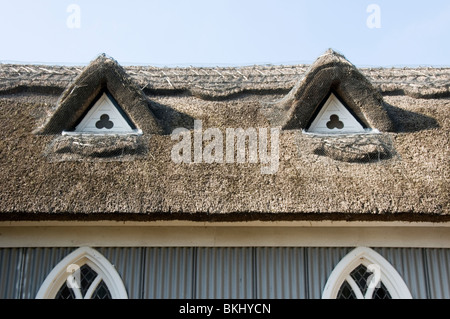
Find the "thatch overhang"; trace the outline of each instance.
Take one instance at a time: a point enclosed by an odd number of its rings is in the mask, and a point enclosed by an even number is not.
[[[203,130],[214,128],[226,135],[227,128],[272,128],[272,124],[262,112],[269,104],[282,100],[309,68],[302,66],[258,66],[239,68],[184,68],[127,67],[123,68],[143,92],[153,113],[160,118],[165,134],[152,134],[150,138],[137,141],[135,136],[120,137],[120,145],[111,137],[97,137],[94,144],[88,136],[74,140],[62,140],[60,134],[34,134],[54,115],[62,94],[78,76],[91,67],[0,65],[0,184],[0,220],[187,220],[200,221],[297,220],[450,221],[448,166],[450,133],[449,108],[450,68],[368,69],[360,70],[382,95],[385,108],[396,130],[373,136],[309,136],[298,130],[281,130],[279,137],[279,168],[274,174],[261,174],[262,163],[217,163],[175,163],[171,157],[171,150],[178,141],[170,139],[172,130],[178,127],[186,128],[193,136],[194,120],[202,120]]]

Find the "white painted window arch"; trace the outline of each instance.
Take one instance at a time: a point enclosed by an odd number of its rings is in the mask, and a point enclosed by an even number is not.
[[[383,257],[372,249],[365,247],[358,247],[353,250],[343,258],[333,270],[327,282],[322,295],[322,299],[336,299],[343,285],[347,285],[348,289],[351,289],[355,299],[372,299],[375,290],[381,286],[389,293],[392,299],[412,299],[412,296],[407,286],[395,268]],[[353,271],[357,271],[360,266],[364,268],[368,268],[373,275],[367,281],[366,290],[362,291],[351,275]]]
[[[52,299],[56,298],[63,288],[70,289],[74,299],[89,299],[94,297],[95,293],[101,289],[105,292],[106,290],[109,297],[113,299],[127,299],[128,297],[125,287],[120,276],[114,267],[104,256],[94,249],[87,247],[81,247],[70,254],[54,267],[41,286],[37,294],[36,299]],[[86,287],[80,287],[80,269],[88,269],[90,278],[84,282]]]

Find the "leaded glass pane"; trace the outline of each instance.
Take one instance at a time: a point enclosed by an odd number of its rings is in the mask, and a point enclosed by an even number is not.
[[[360,289],[363,295],[366,293],[368,286],[368,280],[372,273],[368,271],[366,267],[361,264],[352,271],[350,275],[354,280]]]
[[[112,299],[110,292],[107,286],[103,280],[102,280],[97,287],[92,296],[92,299]]]
[[[80,272],[80,281],[81,285],[80,286],[83,297],[97,276],[97,273],[91,268],[87,265],[86,264],[81,267]]]
[[[357,299],[357,298],[350,285],[346,280],[342,285],[337,295],[337,299]]]
[[[387,289],[383,283],[382,282],[380,288],[376,288],[374,291],[372,299],[392,299],[392,298]]]
[[[67,282],[65,282],[56,295],[55,299],[76,299],[75,295],[72,289],[71,289],[67,286]]]

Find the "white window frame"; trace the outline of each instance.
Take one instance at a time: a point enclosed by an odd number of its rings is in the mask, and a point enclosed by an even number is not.
[[[343,283],[347,280],[352,287],[358,299],[371,298],[374,289],[369,289],[365,296],[362,295],[358,287],[353,287],[352,284],[354,281],[350,279],[350,273],[361,264],[367,267],[372,264],[378,265],[381,273],[381,281],[384,285],[393,299],[412,299],[412,296],[406,284],[395,268],[383,257],[372,249],[365,247],[357,247],[344,257],[337,265],[332,272],[327,282],[322,295],[322,299],[336,299],[339,291]]]
[[[124,285],[120,276],[114,267],[104,256],[94,249],[87,247],[81,247],[76,250],[67,256],[54,267],[41,286],[36,296],[36,299],[54,299],[61,288],[71,273],[69,271],[72,265],[81,267],[86,264],[94,270],[98,275],[95,280],[91,285],[91,289],[87,291],[84,297],[86,298],[90,298],[93,292],[100,281],[103,280],[108,288],[112,298],[115,299],[129,299]],[[83,297],[76,289],[73,289],[77,298]]]
[[[109,93],[103,92],[100,97],[81,120],[81,122],[77,125],[73,131],[63,131],[62,135],[95,135],[99,136],[116,135],[142,135],[142,130],[138,129],[133,129],[121,113],[116,105],[117,102],[114,102],[111,98]],[[89,128],[89,123],[97,120],[100,118],[94,118],[94,114],[103,113],[114,118],[115,126],[109,130]],[[117,129],[115,125],[119,125],[122,129]]]
[[[332,136],[337,135],[344,135],[367,134],[376,134],[380,132],[377,129],[365,128],[363,126],[347,108],[339,99],[334,93],[330,93],[330,94],[327,100],[313,120],[307,129],[302,131],[304,134],[317,135],[328,135]],[[328,110],[332,106],[338,109],[338,113],[345,116],[345,120],[341,119],[345,124],[344,128],[340,130],[338,129],[334,129],[330,130],[321,126],[322,119],[326,113],[327,114],[326,121],[330,120],[329,119],[328,115],[335,113]],[[354,129],[348,128],[349,124]]]

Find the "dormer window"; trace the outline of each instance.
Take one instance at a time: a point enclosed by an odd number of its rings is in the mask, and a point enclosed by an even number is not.
[[[84,134],[97,134],[101,135],[114,134],[140,134],[142,133],[132,122],[114,98],[108,91],[103,91],[88,110],[81,118],[72,130],[63,131],[63,135]]]
[[[138,156],[145,156],[147,152],[148,138],[154,134],[162,134],[163,130],[153,112],[151,102],[139,87],[116,61],[103,55],[101,55],[87,66],[64,91],[59,98],[54,112],[40,127],[35,130],[35,134],[50,135],[56,136],[46,147],[45,156],[51,161],[77,161],[82,160],[93,161],[114,161],[131,160]]]
[[[125,135],[123,136],[136,135],[162,134],[162,130],[151,108],[150,102],[143,92],[132,80],[122,67],[114,60],[101,55],[87,66],[64,91],[59,98],[55,111],[41,127],[36,130],[37,134],[87,135],[92,136]]]
[[[300,129],[306,133],[321,135],[360,135],[366,133],[391,132],[394,128],[394,124],[389,117],[381,94],[363,74],[341,54],[330,50],[318,58],[287,95],[276,103],[269,103],[260,111],[266,116],[273,126],[281,126],[283,130],[295,130]]]
[[[305,131],[309,133],[326,134],[356,134],[371,131],[365,127],[364,123],[357,118],[333,92],[331,92],[323,105],[319,107],[315,114],[313,115],[309,125]]]

